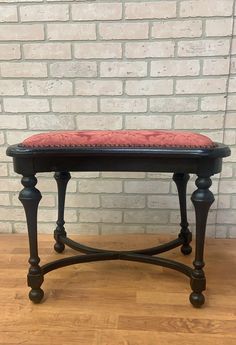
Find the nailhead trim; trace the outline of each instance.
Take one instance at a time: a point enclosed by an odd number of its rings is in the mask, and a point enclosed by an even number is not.
[[[199,148],[212,149],[218,146],[214,143],[211,145],[197,145],[199,146],[191,145],[183,145],[179,146],[175,145],[153,145],[149,144],[143,145],[121,145],[117,144],[115,145],[111,145],[107,144],[102,146],[98,145],[87,144],[83,145],[50,145],[46,146],[42,145],[25,145],[21,143],[17,146],[21,147],[28,148],[42,148],[46,149],[53,148],[108,148],[106,147],[113,148],[111,147],[118,148],[144,148],[148,147],[159,148],[177,148],[182,149],[180,148],[195,149]]]

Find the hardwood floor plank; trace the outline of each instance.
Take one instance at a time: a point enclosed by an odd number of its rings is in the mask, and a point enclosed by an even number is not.
[[[0,345],[40,345],[42,338],[45,345],[101,345],[170,345],[236,345],[236,240],[224,240],[206,239],[206,273],[207,277],[206,304],[202,309],[195,309],[189,304],[188,297],[190,292],[189,279],[180,273],[165,268],[134,262],[116,261],[96,262],[70,266],[51,272],[45,276],[43,287],[45,294],[44,302],[39,305],[32,304],[28,299],[28,288],[26,284],[26,276],[28,268],[28,241],[26,235],[0,235]],[[124,250],[149,247],[168,241],[174,237],[157,235],[130,235],[72,236],[75,240],[94,247],[120,249]],[[53,235],[39,235],[39,253],[42,263],[77,254],[69,248],[62,254],[58,254],[53,251]],[[184,257],[177,248],[161,256],[192,265],[194,254]]]

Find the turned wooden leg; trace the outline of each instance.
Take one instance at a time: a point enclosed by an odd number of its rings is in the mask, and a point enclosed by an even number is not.
[[[57,226],[54,232],[54,237],[56,241],[54,248],[56,252],[61,253],[64,251],[65,247],[64,242],[63,244],[60,240],[60,236],[66,236],[66,232],[64,226],[65,223],[64,218],[65,198],[67,184],[71,177],[70,173],[68,172],[57,172],[53,175],[57,183],[58,191],[58,215]]]
[[[195,259],[193,263],[194,267],[191,279],[191,287],[193,291],[190,296],[190,301],[194,307],[199,307],[204,304],[205,300],[204,296],[202,293],[206,288],[206,280],[203,268],[205,264],[204,261],[204,247],[207,218],[210,207],[214,201],[214,197],[212,193],[209,189],[212,183],[210,177],[204,177],[198,176],[196,181],[196,185],[198,188],[192,195],[191,199],[193,203],[195,209],[196,219],[196,240]]]
[[[184,242],[184,243],[181,248],[181,252],[185,255],[189,255],[192,251],[192,246],[191,248],[190,243],[192,240],[192,234],[189,229],[188,227],[189,225],[187,219],[186,200],[186,196],[187,184],[190,177],[189,174],[177,173],[176,172],[173,176],[173,180],[175,183],[177,187],[179,197],[179,201],[181,218],[181,224],[180,222],[181,230],[179,236],[179,237],[183,238]]]
[[[39,190],[35,188],[36,183],[37,185],[37,180],[35,176],[24,176],[21,181],[24,187],[19,195],[19,199],[23,205],[25,211],[28,229],[29,244],[30,254],[29,262],[30,266],[27,278],[28,278],[28,284],[31,288],[29,295],[30,300],[35,303],[39,303],[42,299],[44,295],[44,291],[40,288],[43,282],[43,275],[41,269],[39,265],[40,259],[38,255],[37,230],[37,215],[38,205],[41,199],[41,194]]]

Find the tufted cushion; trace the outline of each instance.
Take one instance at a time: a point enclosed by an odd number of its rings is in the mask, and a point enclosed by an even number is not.
[[[152,130],[87,130],[83,131],[64,131],[44,133],[31,136],[23,141],[20,146],[31,148],[56,147],[54,148],[63,147],[156,147],[191,148],[212,148],[216,146],[209,138],[203,135],[191,132]]]

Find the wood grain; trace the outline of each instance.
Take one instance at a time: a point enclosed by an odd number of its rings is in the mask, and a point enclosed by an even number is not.
[[[226,240],[206,239],[206,272],[207,278],[206,305],[200,309],[193,309],[188,300],[190,291],[188,278],[174,271],[141,263],[118,261],[97,262],[71,266],[57,270],[46,275],[44,284],[45,298],[43,303],[34,306],[28,299],[28,288],[26,284],[26,275],[28,267],[28,240],[26,235],[11,235],[1,234],[0,239],[0,345],[22,344],[33,345],[47,344],[52,345],[60,344],[67,345],[152,345],[156,344],[193,345],[236,345],[236,240]],[[116,249],[133,249],[151,246],[172,239],[170,236],[150,235],[109,235],[104,236],[75,236],[76,240],[88,245]],[[53,237],[49,235],[39,235],[40,254],[42,263],[66,256],[73,255],[74,251],[68,248],[63,255],[53,252]],[[191,265],[193,254],[186,258],[177,249],[162,255]]]

